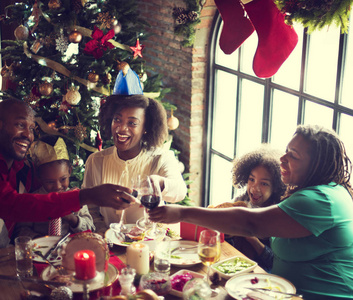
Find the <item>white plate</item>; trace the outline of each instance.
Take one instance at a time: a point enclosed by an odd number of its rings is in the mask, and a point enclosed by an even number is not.
[[[229,295],[235,299],[240,300],[246,298],[248,293],[253,292],[250,290],[246,287],[257,288],[269,288],[269,287],[273,290],[289,293],[296,293],[296,289],[292,283],[285,279],[281,277],[275,275],[269,274],[253,273],[249,274],[244,274],[236,275],[227,281],[225,287]],[[285,299],[285,296],[276,293],[272,293],[271,296],[275,299]],[[252,283],[252,279],[256,279],[255,278],[259,279],[257,283]]]
[[[191,266],[196,264],[201,263],[201,261],[198,255],[198,251],[197,247],[194,248],[189,250],[179,250],[172,253],[171,262],[171,264],[175,266],[184,267]],[[170,246],[172,250],[180,246],[184,247],[188,247],[197,246],[199,244],[198,243],[194,241],[190,241],[182,240],[180,241],[171,241],[171,242]]]
[[[39,238],[33,240],[34,245],[34,251],[39,251],[44,255],[49,251],[54,244],[56,244],[61,237],[62,236],[47,236]],[[46,262],[41,257],[33,253],[33,261],[40,262]],[[54,260],[50,259],[50,261],[54,263],[59,262],[62,260],[61,256],[59,256]]]
[[[93,281],[89,283],[89,289],[90,291],[94,291],[102,288],[106,286],[110,286],[118,277],[119,273],[116,267],[113,265],[109,263],[108,265],[107,276],[107,282],[108,283],[104,284],[104,272],[102,272],[98,273],[96,278],[92,280]],[[57,276],[57,272],[50,266],[48,266],[48,267],[44,269],[41,275],[41,279],[48,281],[48,280],[52,280]],[[75,280],[72,273],[70,283],[72,284],[67,286],[73,291],[71,292],[78,293],[83,292],[83,286],[81,282],[75,281]]]
[[[132,243],[127,243],[122,240],[118,238],[114,231],[112,229],[108,229],[105,233],[105,238],[107,239],[108,243],[113,243],[113,244],[126,247],[130,245]],[[125,226],[129,229],[130,229],[136,226],[135,224],[125,224]],[[144,241],[150,240],[152,239],[144,238]]]
[[[205,277],[206,276],[200,273],[199,273],[184,269],[182,269],[170,276],[171,282],[173,278],[173,277],[177,275],[181,275],[186,273],[190,273],[192,276],[192,278],[199,278],[204,279]],[[176,290],[172,288],[169,294],[182,298],[183,296],[183,292],[181,291]]]
[[[256,268],[257,264],[255,261],[253,261],[246,257],[239,256],[235,256],[230,258],[229,258],[216,263],[212,265],[211,266],[212,269],[219,274],[222,278],[229,279],[234,276],[237,275],[243,274],[244,273],[248,273],[252,271]],[[250,263],[252,265],[232,273],[224,273],[216,268],[218,267],[218,266],[228,262],[236,261],[234,260],[238,260],[240,262]]]

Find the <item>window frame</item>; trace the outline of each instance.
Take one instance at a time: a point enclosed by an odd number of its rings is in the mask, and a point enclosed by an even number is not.
[[[239,49],[237,65],[237,70],[231,69],[221,65],[216,64],[216,53],[219,33],[222,22],[221,15],[217,12],[214,19],[214,23],[212,27],[209,46],[208,94],[206,104],[206,141],[204,149],[204,173],[203,206],[210,205],[211,185],[211,160],[213,153],[230,162],[237,154],[237,135],[239,131],[239,108],[241,104],[241,81],[245,79],[264,85],[263,119],[262,122],[262,143],[267,143],[271,141],[271,118],[273,103],[273,91],[277,90],[285,92],[298,97],[298,102],[297,125],[302,124],[304,120],[305,104],[307,101],[327,107],[331,108],[333,111],[332,129],[338,133],[340,118],[341,113],[353,116],[353,110],[340,104],[340,97],[342,94],[344,69],[346,58],[346,50],[348,34],[340,34],[337,70],[334,97],[334,101],[332,102],[326,100],[309,94],[304,91],[304,83],[306,82],[308,61],[308,49],[310,41],[310,35],[306,33],[306,28],[301,33],[296,34],[303,34],[303,41],[301,53],[300,82],[298,90],[283,86],[272,81],[272,78],[265,79],[241,72],[240,68],[242,53],[242,45]],[[216,94],[217,90],[216,83],[216,70],[221,70],[237,76],[236,110],[235,131],[235,135],[234,140],[235,144],[233,157],[228,157],[212,148],[212,130],[214,109],[217,104]],[[232,198],[234,195],[234,186],[232,192]],[[229,201],[232,199],[224,199],[224,201]]]

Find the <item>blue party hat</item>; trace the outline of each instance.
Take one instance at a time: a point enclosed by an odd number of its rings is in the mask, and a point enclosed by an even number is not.
[[[143,94],[143,92],[141,84],[139,77],[135,71],[134,71],[129,67],[122,70],[120,70],[116,79],[113,92],[113,95],[132,95]]]

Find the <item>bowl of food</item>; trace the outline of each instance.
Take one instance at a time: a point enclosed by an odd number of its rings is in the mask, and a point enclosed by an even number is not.
[[[182,269],[170,276],[170,280],[172,285],[172,290],[171,288],[170,294],[181,298],[183,297],[183,289],[186,283],[192,279],[195,278],[199,278],[204,279],[205,275],[195,272],[184,269]]]
[[[221,261],[212,265],[211,266],[212,269],[219,274],[222,278],[227,279],[228,279],[236,275],[247,273],[252,271],[256,268],[257,264],[256,262],[246,257],[239,256],[235,256],[222,261]]]
[[[143,275],[142,277],[141,277],[139,286],[140,290],[144,290],[149,289],[153,291],[159,296],[164,296],[170,292],[171,288],[171,282],[168,274],[164,273],[154,272]]]

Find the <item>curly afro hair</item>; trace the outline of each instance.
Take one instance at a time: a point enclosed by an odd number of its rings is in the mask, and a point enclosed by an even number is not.
[[[162,104],[158,101],[154,99],[148,98],[142,95],[112,95],[107,97],[106,101],[102,104],[99,115],[99,121],[101,128],[102,137],[105,139],[111,139],[112,135],[111,130],[111,125],[114,114],[121,111],[125,108],[132,107],[137,107],[145,109],[145,128],[146,134],[143,135],[143,145],[147,150],[153,147],[161,147],[168,137],[167,116],[166,112]]]
[[[233,182],[233,186],[236,188],[241,188],[247,185],[248,179],[252,170],[256,167],[261,166],[265,167],[270,174],[272,179],[273,191],[272,195],[270,197],[266,202],[266,206],[272,204],[279,203],[281,197],[284,193],[286,189],[285,185],[281,179],[280,162],[281,152],[273,149],[267,144],[263,144],[261,147],[242,156],[233,160],[232,174]],[[241,197],[242,199],[245,197]]]

